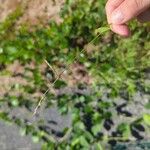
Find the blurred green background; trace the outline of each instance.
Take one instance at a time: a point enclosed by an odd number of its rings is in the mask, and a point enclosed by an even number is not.
[[[22,4],[17,6],[0,24],[0,78],[1,86],[0,109],[1,107],[0,116],[1,119],[19,126],[23,135],[31,134],[34,142],[42,142],[42,150],[65,149],[70,150],[83,149],[87,150],[92,149],[96,150],[111,149],[117,142],[126,143],[150,138],[150,94],[150,39],[150,24],[141,24],[136,21],[129,22],[129,25],[132,31],[132,36],[129,38],[123,38],[109,31],[99,36],[92,44],[87,44],[96,36],[94,32],[97,28],[107,26],[105,11],[105,0],[66,0],[61,6],[61,10],[59,13],[59,19],[46,19],[39,18],[37,25],[31,25],[32,21],[26,21],[18,23],[28,8]],[[11,112],[14,108],[27,109],[29,112],[29,118],[31,118],[34,110],[43,94],[55,80],[61,72],[63,72],[59,79],[45,96],[45,100],[41,104],[42,110],[51,107],[57,106],[59,113],[63,115],[70,114],[71,124],[63,129],[58,135],[52,132],[48,132],[44,127],[44,119],[40,119],[36,122],[30,123],[20,117],[12,117]],[[5,76],[9,78],[8,84],[3,84]],[[37,116],[41,111],[41,107],[37,111]],[[46,59],[51,66],[48,66],[45,62]],[[55,136],[60,136],[58,140]],[[128,109],[123,110],[124,106]],[[86,51],[82,52],[83,48]]]

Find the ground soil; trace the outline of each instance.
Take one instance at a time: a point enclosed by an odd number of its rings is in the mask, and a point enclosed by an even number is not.
[[[60,20],[59,15],[58,15],[60,11],[62,4],[63,6],[64,0],[30,0],[0,0],[0,21],[2,21],[12,12],[20,5],[26,5],[24,14],[20,18],[18,21],[20,23],[25,23],[27,22],[33,25],[38,24],[39,22],[39,21],[44,23],[50,20],[51,19],[53,19],[59,22]]]

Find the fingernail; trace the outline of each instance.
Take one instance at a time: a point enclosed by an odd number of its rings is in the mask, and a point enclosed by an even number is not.
[[[114,24],[121,24],[124,19],[124,17],[121,11],[117,10],[118,11],[113,12],[111,18],[111,22]]]

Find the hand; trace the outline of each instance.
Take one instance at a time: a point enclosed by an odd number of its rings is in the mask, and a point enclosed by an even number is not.
[[[116,33],[122,36],[124,36],[126,37],[130,35],[130,30],[128,26],[125,24],[130,20],[136,18],[141,22],[143,22],[150,21],[150,0],[108,0],[107,4],[106,5],[106,11],[108,23],[111,24],[111,29]]]

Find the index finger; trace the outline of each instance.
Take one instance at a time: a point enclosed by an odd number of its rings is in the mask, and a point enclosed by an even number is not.
[[[124,1],[126,0],[108,0],[106,4],[106,8],[105,6],[107,18],[109,25],[111,22],[111,18],[110,17],[112,12]]]

